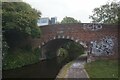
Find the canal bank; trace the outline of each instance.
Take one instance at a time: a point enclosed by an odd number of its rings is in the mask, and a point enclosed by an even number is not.
[[[58,74],[60,69],[67,63],[69,62],[69,60],[65,60],[60,63],[58,60],[60,59],[57,58],[52,58],[54,59],[44,60],[39,62],[35,64],[28,65],[23,67],[9,70],[3,70],[3,78],[54,78],[54,80],[57,74]]]
[[[85,65],[87,61],[87,57],[83,55],[79,57],[75,60],[71,62],[70,62],[63,67],[58,74],[56,78],[56,79],[61,78],[89,78],[89,77],[85,69],[84,70],[84,65]]]

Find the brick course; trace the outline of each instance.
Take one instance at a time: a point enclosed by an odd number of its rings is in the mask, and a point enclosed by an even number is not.
[[[49,25],[40,27],[42,32],[42,34],[40,38],[36,39],[31,39],[32,45],[33,46],[35,47],[42,46],[46,43],[52,39],[54,39],[54,37],[57,38],[59,38],[59,35],[61,39],[62,38],[64,37],[66,40],[68,36],[70,40],[71,38],[74,41],[78,40],[78,43],[81,42],[81,41],[86,43],[89,48],[89,45],[92,40],[93,41],[98,41],[107,36],[116,38],[115,45],[114,45],[115,47],[114,52],[118,52],[116,51],[119,49],[116,49],[118,45],[117,46],[118,41],[117,43],[118,35],[118,27],[117,25],[109,24],[100,24],[102,25],[102,29],[96,30],[97,31],[92,31],[87,29],[83,29],[83,24],[85,23],[80,23],[82,24],[61,24]],[[88,26],[90,23],[88,24],[87,22]],[[117,54],[119,53],[115,53]]]

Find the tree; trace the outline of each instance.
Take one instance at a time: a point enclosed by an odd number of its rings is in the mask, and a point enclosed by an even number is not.
[[[120,1],[117,3],[119,3],[118,14],[118,23],[120,26]]]
[[[108,3],[99,7],[94,9],[93,11],[93,15],[92,15],[88,18],[92,19],[92,22],[99,23],[109,23],[114,24],[118,22],[118,10],[120,3],[116,2],[110,2],[112,3]]]
[[[63,23],[80,23],[80,21],[78,21],[71,17],[66,17],[68,16],[64,17],[62,21],[60,22]]]
[[[12,3],[7,2],[3,2],[2,5],[2,25],[4,30],[9,30],[13,29],[21,32],[34,37],[35,36],[40,35],[40,30],[37,25],[37,19],[40,17],[41,13],[36,10],[32,8],[31,7],[29,4],[22,2],[10,2]]]
[[[3,44],[2,49],[2,58],[4,59],[6,56],[8,52],[7,53],[9,46],[8,47],[7,43],[4,39],[3,37],[2,42],[2,46]]]
[[[68,53],[69,53],[69,57],[70,59],[74,59],[82,54],[84,54],[84,51],[83,51],[84,50],[83,47],[80,44],[77,44],[76,42],[70,41],[64,44],[64,45],[62,46],[63,49],[67,50]],[[75,52],[75,53],[74,52]],[[74,53],[74,54],[73,54]]]

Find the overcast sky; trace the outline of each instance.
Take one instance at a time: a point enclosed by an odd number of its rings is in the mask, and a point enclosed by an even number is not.
[[[88,23],[92,20],[89,19],[89,15],[91,15],[94,8],[99,7],[101,7],[99,6],[108,3],[106,2],[112,1],[114,0],[23,0],[23,1],[28,3],[34,8],[40,11],[41,11],[42,15],[42,17],[57,17],[57,20],[60,21],[66,16],[75,18],[75,19],[79,20],[83,23]],[[117,1],[119,0],[115,0]]]

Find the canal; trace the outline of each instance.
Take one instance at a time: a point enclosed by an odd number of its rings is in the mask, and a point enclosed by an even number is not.
[[[28,65],[20,68],[9,70],[3,70],[3,74],[2,72],[3,75],[3,78],[54,78],[55,79],[61,68],[67,63],[71,61],[70,59],[59,60],[62,58],[58,57],[56,58],[55,58],[47,60],[41,61],[35,64]]]

